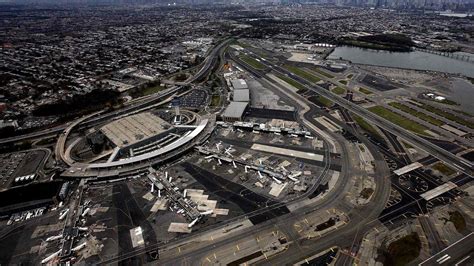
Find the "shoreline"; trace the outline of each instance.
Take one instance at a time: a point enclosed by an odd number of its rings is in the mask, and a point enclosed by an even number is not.
[[[404,70],[408,70],[421,72],[435,74],[442,74],[454,76],[469,79],[474,79],[474,72],[471,76],[465,75],[467,74],[459,73],[447,72],[439,70],[422,69],[416,68],[405,67],[395,66],[390,66],[372,63],[362,63],[354,62],[350,60],[342,58],[329,58],[330,55],[328,55],[325,60],[328,60],[336,62],[340,62],[349,63],[353,65],[381,67]],[[353,47],[353,48],[360,49],[365,49],[363,48],[357,47]],[[386,52],[392,53],[389,51],[383,51]],[[382,50],[373,50],[375,51],[380,51]],[[374,49],[366,49],[368,50],[372,50]],[[346,46],[349,47],[351,46]]]

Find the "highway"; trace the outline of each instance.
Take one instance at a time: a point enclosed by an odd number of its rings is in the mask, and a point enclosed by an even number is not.
[[[58,139],[57,143],[55,147],[55,156],[57,161],[61,160],[69,166],[71,166],[73,162],[71,159],[65,156],[65,149],[66,141],[68,136],[75,126],[76,126],[89,118],[90,118],[100,113],[101,112],[97,112],[83,117],[79,119],[68,125],[68,126],[60,135]]]

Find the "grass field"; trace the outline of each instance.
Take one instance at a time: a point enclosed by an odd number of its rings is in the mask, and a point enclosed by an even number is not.
[[[209,105],[214,106],[218,106],[220,102],[220,96],[216,94],[212,95],[211,100],[211,104]]]
[[[456,211],[452,211],[454,212],[449,212],[450,218],[449,216],[449,221],[451,221],[454,225],[457,231],[461,233],[462,232],[466,229],[466,222],[463,216],[460,212]]]
[[[368,110],[389,121],[402,127],[408,130],[421,135],[430,136],[429,134],[424,131],[429,129],[422,125],[421,125],[410,120],[381,106],[375,106],[373,107],[368,108]]]
[[[159,85],[155,85],[155,86],[148,87],[143,89],[137,93],[139,96],[143,96],[150,95],[161,91],[166,88]]]
[[[255,59],[243,54],[238,57],[247,64],[251,66],[251,67],[256,69],[261,70],[265,69],[265,65]]]
[[[318,96],[317,99],[318,101],[326,107],[331,107],[334,103],[330,100],[322,96]]]
[[[430,123],[437,126],[441,126],[445,124],[444,122],[426,114],[421,112],[416,111],[416,110],[409,107],[400,103],[396,102],[390,102],[389,105],[402,111],[410,114],[421,119]]]
[[[474,129],[474,123],[472,123],[462,118],[451,113],[437,108],[430,105],[425,104],[420,102],[417,102],[421,104],[421,106],[420,107],[426,110],[436,114],[450,120],[462,125],[466,126],[472,129]]]
[[[312,67],[312,70],[328,78],[334,78],[334,76],[324,71],[319,68],[314,67],[313,69]]]
[[[332,89],[332,92],[338,95],[341,95],[345,93],[346,91],[346,90],[340,87],[336,87]]]
[[[292,86],[298,89],[298,90],[302,90],[305,89],[304,85],[294,80],[287,76],[281,75],[277,75],[277,77],[283,80]]]
[[[445,100],[437,101],[438,100],[434,101],[437,102],[448,105],[458,105],[460,104],[456,102],[448,99],[443,99]]]
[[[403,142],[402,143],[405,147],[405,148],[409,149],[413,149],[416,147],[414,147],[410,144],[406,142],[401,141]]]
[[[383,265],[393,265],[397,266],[406,265],[410,262],[417,258],[418,258],[420,252],[421,246],[421,242],[417,233],[411,233],[411,234],[401,238],[393,242],[388,246],[387,251],[388,255]]]
[[[352,79],[353,78],[353,74],[349,74],[347,77],[348,79]]]
[[[433,167],[436,171],[437,170],[443,174],[448,176],[454,174],[455,172],[454,170],[441,162],[437,162]]]
[[[348,83],[348,81],[344,80],[339,80],[339,82],[345,85],[349,84]]]
[[[289,65],[284,65],[284,68],[296,75],[301,77],[313,83],[319,82],[321,79],[318,77],[312,74],[297,67]]]
[[[357,124],[364,130],[372,134],[373,135],[381,138],[381,137],[377,130],[369,123],[366,120],[359,116],[354,114],[352,114],[352,117]]]
[[[370,90],[360,87],[359,90],[360,92],[365,94],[368,95],[373,94]]]

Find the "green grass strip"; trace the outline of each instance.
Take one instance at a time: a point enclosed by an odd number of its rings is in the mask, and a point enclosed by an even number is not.
[[[424,126],[419,124],[404,117],[385,108],[381,106],[374,106],[369,108],[368,109],[368,110],[377,115],[383,118],[408,130],[421,135],[430,136],[429,134],[424,131],[429,129]]]
[[[445,124],[444,122],[426,114],[418,111],[407,106],[399,103],[397,102],[390,102],[389,105],[402,111],[408,113],[412,115],[428,122],[432,124],[437,126],[441,126]]]
[[[258,70],[262,70],[265,69],[265,65],[255,59],[243,54],[238,57],[247,64],[251,66],[253,68]]]
[[[451,113],[434,107],[430,105],[429,105],[419,102],[421,104],[420,107],[426,110],[436,114],[440,116],[444,117],[449,120],[453,121],[461,125],[467,126],[468,127],[472,129],[474,129],[474,123],[473,123],[455,115]]]
[[[297,67],[289,65],[284,65],[284,68],[296,75],[301,77],[313,83],[319,82],[321,79],[318,77],[312,74]]]
[[[341,95],[345,93],[346,91],[346,90],[340,87],[336,87],[332,89],[332,92],[338,95]]]

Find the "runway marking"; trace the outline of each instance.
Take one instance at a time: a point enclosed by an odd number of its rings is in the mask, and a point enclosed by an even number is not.
[[[265,257],[265,259],[268,259],[267,255],[265,254],[267,253],[263,253],[263,254]]]
[[[305,224],[309,224],[308,220],[305,218],[304,221],[307,223]]]
[[[208,262],[212,262],[211,261],[207,256],[206,259]]]
[[[182,248],[178,247],[178,253],[181,253],[181,249]]]
[[[375,226],[374,229],[378,234],[379,232],[379,231]]]
[[[326,210],[328,214],[331,214],[329,210]]]
[[[240,250],[240,248],[238,244],[237,243],[236,247],[239,252]]]
[[[217,259],[216,253],[213,254],[215,260],[216,259]]]
[[[461,263],[465,261],[471,257],[469,254],[467,257],[465,257],[459,261],[457,261],[459,262],[454,265],[457,266],[461,264]]]

